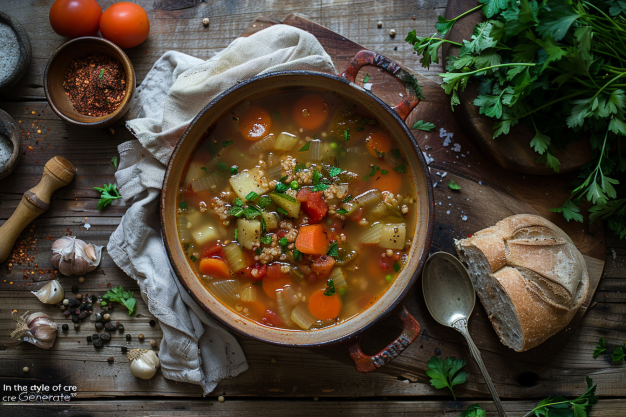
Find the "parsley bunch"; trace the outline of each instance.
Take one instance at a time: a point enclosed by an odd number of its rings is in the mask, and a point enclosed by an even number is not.
[[[446,67],[447,73],[441,74],[444,90],[451,95],[452,106],[459,104],[458,92],[463,91],[470,81],[477,81],[479,95],[474,102],[481,114],[496,120],[494,138],[508,133],[513,126],[522,123],[535,133],[530,145],[538,155],[537,161],[559,171],[561,161],[554,155],[557,148],[565,149],[568,144],[579,139],[589,140],[592,148],[592,161],[581,168],[580,175],[569,198],[560,207],[551,210],[563,214],[567,220],[583,221],[578,205],[591,202],[590,220],[606,219],[610,228],[624,238],[626,233],[626,156],[622,156],[621,140],[626,134],[625,110],[626,104],[626,2],[618,0],[480,0],[480,5],[458,17],[448,20],[440,16],[436,28],[438,33],[424,38],[417,36],[415,31],[410,32],[406,39],[422,57],[421,62],[426,68],[433,62],[438,62],[437,51],[446,42],[460,47],[458,57],[450,57]],[[461,16],[480,10],[487,20],[476,25],[471,39],[459,44],[443,38]]]

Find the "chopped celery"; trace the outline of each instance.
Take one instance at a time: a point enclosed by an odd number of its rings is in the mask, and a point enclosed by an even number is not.
[[[248,266],[244,256],[243,252],[240,247],[236,242],[232,242],[224,247],[224,251],[227,263],[228,263],[232,271],[236,273],[244,269]]]
[[[301,203],[294,198],[286,194],[273,192],[268,195],[277,206],[281,208],[287,212],[288,216],[294,218],[298,217],[300,210]]]
[[[355,212],[359,208],[367,208],[372,207],[376,205],[382,201],[382,193],[377,189],[371,189],[359,195],[352,200],[342,205],[343,209],[347,210],[347,215],[349,216]]]
[[[276,213],[272,212],[263,212],[263,218],[265,221],[267,230],[273,230],[277,228],[278,226],[278,216]]]
[[[334,284],[335,288],[339,289],[340,288],[345,288],[348,286],[346,281],[345,278],[345,273],[341,270],[343,269],[339,268],[335,267],[332,271],[328,279],[332,279]]]
[[[399,222],[405,221],[401,211],[399,207],[391,205],[385,202],[380,202],[371,212],[372,215],[375,219]]]
[[[276,292],[277,300],[277,308],[279,315],[283,320],[286,325],[289,326],[293,323],[291,317],[292,310],[292,306],[287,299],[284,293],[284,289]]]
[[[257,297],[257,288],[253,286],[251,286],[244,288],[241,292],[241,298],[240,298],[242,302],[251,302],[256,301]]]
[[[294,289],[290,286],[285,286],[282,292],[284,293],[285,297],[289,303],[293,306],[297,305],[300,301]]]
[[[238,280],[214,280],[208,284],[211,291],[215,296],[225,302],[231,303],[237,301]]]
[[[375,223],[359,238],[359,243],[367,245],[375,245],[380,243],[381,237],[383,229],[383,223]]]
[[[311,314],[306,305],[301,303],[296,306],[292,312],[291,316],[291,320],[304,330],[309,330],[316,321],[315,317]]]
[[[252,144],[249,149],[249,153],[254,156],[257,156],[264,152],[274,149],[276,140],[274,134],[270,134]]]

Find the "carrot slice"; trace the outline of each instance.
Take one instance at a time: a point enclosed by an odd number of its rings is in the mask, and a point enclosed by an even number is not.
[[[215,258],[201,258],[199,266],[199,272],[203,274],[210,275],[216,275],[222,277],[230,277],[231,273],[229,268],[225,261]]]
[[[269,113],[260,107],[256,106],[252,106],[248,110],[239,120],[239,125],[240,131],[245,139],[251,141],[256,141],[266,136],[271,128],[271,119]]]
[[[277,263],[270,264],[267,268],[267,272],[263,280],[263,288],[266,294],[273,299],[277,299],[276,292],[283,289],[287,285],[291,284],[291,273],[283,273],[281,268],[281,264],[276,262]]]
[[[241,305],[248,308],[248,311],[250,315],[249,317],[256,321],[260,322],[265,313],[267,308],[263,302],[259,301],[252,301],[250,302],[242,302]]]
[[[327,253],[329,246],[328,237],[322,224],[316,224],[300,227],[296,241],[296,249],[303,253],[314,255],[324,255]]]
[[[337,317],[341,311],[342,305],[340,297],[336,294],[330,296],[324,295],[324,290],[319,290],[310,295],[308,306],[309,310],[313,316],[319,320],[328,320]]]
[[[375,131],[370,134],[366,139],[366,146],[370,154],[376,158],[380,158],[384,157],[383,153],[387,155],[390,151],[392,146],[392,140],[385,132],[381,131]]]
[[[293,113],[295,121],[302,127],[306,129],[314,129],[322,125],[326,120],[329,114],[329,107],[322,97],[317,94],[309,94],[302,97],[294,104]]]
[[[311,265],[311,269],[316,273],[320,275],[326,275],[330,273],[335,263],[335,259],[330,256],[325,255],[321,255],[316,258]]]
[[[381,191],[388,191],[394,193],[398,193],[401,187],[403,179],[402,175],[393,170],[393,168],[386,164],[380,164],[380,171],[376,172],[368,181],[367,184],[371,187],[377,188]]]

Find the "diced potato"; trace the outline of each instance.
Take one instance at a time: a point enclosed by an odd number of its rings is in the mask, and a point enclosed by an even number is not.
[[[194,240],[198,245],[204,245],[213,241],[217,241],[220,237],[219,230],[218,232],[217,228],[209,225],[204,225],[198,228],[193,228],[191,233]]]
[[[283,132],[279,134],[275,142],[274,149],[278,151],[287,151],[291,150],[298,140],[297,136],[287,132]]]
[[[192,213],[187,214],[186,219],[187,221],[186,226],[188,229],[192,229],[198,227],[199,227],[204,223],[206,223],[206,219],[207,215],[202,213],[199,211],[195,211]]]
[[[386,224],[383,228],[379,243],[379,247],[390,249],[395,249],[399,250],[404,249],[406,238],[406,224],[402,223],[397,223],[393,224]]]
[[[258,195],[261,195],[268,191],[267,184],[267,179],[263,178],[264,174],[260,169],[255,167],[249,170],[245,170],[229,179],[230,184],[235,192],[242,201],[247,202],[246,197],[250,192],[254,192]]]
[[[239,243],[244,247],[248,249],[252,249],[257,246],[260,246],[261,228],[261,222],[257,220],[238,219],[237,221],[238,239]]]
[[[263,217],[265,221],[267,230],[273,230],[277,228],[278,226],[278,218],[276,213],[272,212],[263,212]]]
[[[188,170],[185,179],[184,183],[187,184],[191,183],[194,179],[200,178],[209,175],[205,171],[201,169],[204,165],[200,163],[196,162],[190,162]]]
[[[301,203],[294,198],[288,195],[273,192],[268,195],[277,206],[281,208],[287,212],[289,217],[293,218],[297,218],[300,212]]]

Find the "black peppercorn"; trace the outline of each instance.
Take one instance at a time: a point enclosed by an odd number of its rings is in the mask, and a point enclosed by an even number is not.
[[[117,327],[118,330],[122,332],[124,331],[124,327],[123,324],[118,324]]]
[[[100,337],[103,342],[107,342],[111,339],[111,335],[108,333],[105,332],[100,334]]]
[[[110,364],[114,363],[114,359],[113,357],[109,357],[107,360],[109,364]]]
[[[92,336],[87,336],[86,339],[88,343],[91,343],[92,341]]]
[[[79,303],[77,299],[75,298],[70,298],[68,301],[68,306],[71,307],[75,307],[79,305]]]
[[[130,342],[132,338],[133,337],[129,334],[126,335],[126,340]]]
[[[79,289],[77,285],[73,285],[71,289],[72,293],[76,293],[74,294],[78,293]]]
[[[78,309],[73,310],[72,314],[75,315],[77,315],[81,313],[81,310],[77,308]]]
[[[63,324],[62,326],[62,330],[64,331],[68,331],[69,329],[69,328],[68,324]]]
[[[121,349],[122,353],[125,353],[123,354],[127,353],[128,349],[126,346],[122,346]]]
[[[102,322],[96,322],[95,324],[95,328],[98,329],[102,329],[104,326]]]
[[[113,331],[114,329],[114,324],[113,324],[109,322],[107,324],[106,322],[104,326],[105,330],[109,331]]]
[[[65,310],[64,312],[63,310],[63,314],[66,318],[67,317],[70,315],[70,311],[69,310]]]
[[[61,311],[65,311],[66,307],[64,306],[66,305],[60,304],[60,309]]]
[[[72,322],[74,323],[78,323],[79,321],[79,320],[78,316],[74,315],[72,317]]]
[[[138,337],[139,340],[142,341],[144,340],[144,335],[142,334],[141,333]]]
[[[92,303],[95,303],[97,300],[97,296],[96,298],[95,294],[90,297]]]
[[[150,320],[149,323],[150,326],[153,327],[156,325],[156,321],[154,320]]]
[[[80,324],[78,323],[74,323],[74,329],[78,331],[80,328]]]
[[[98,322],[102,322],[103,320],[102,315],[100,314],[96,314],[95,321]]]
[[[101,339],[99,337],[96,339],[97,338],[93,338],[93,342],[94,347],[98,348],[102,348],[103,347],[103,343]]]
[[[80,320],[84,320],[86,317],[87,315],[84,311],[82,312],[78,315],[78,317]]]

